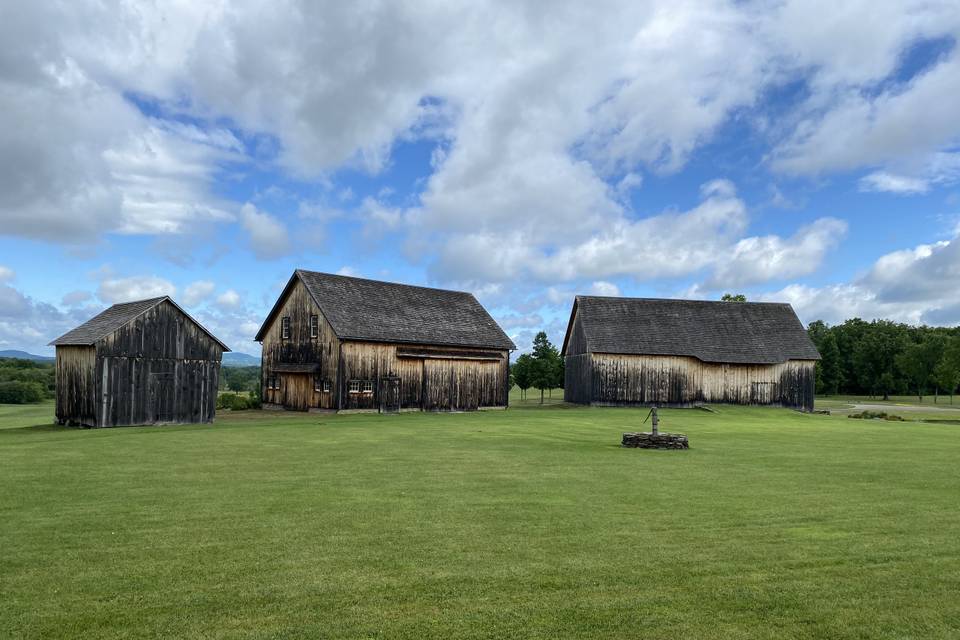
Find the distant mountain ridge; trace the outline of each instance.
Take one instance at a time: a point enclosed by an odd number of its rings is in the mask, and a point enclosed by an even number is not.
[[[238,352],[229,352],[223,354],[222,365],[226,367],[235,367],[260,366],[261,362],[260,358],[249,354]]]
[[[260,358],[249,354],[236,352],[223,353],[222,365],[226,367],[235,367],[260,366]],[[0,358],[12,358],[28,360],[39,362],[54,362],[55,358],[51,356],[44,356],[33,354],[20,350],[0,350]]]
[[[44,356],[33,354],[19,350],[0,350],[0,358],[12,358],[42,362],[54,362],[55,358],[51,356]]]

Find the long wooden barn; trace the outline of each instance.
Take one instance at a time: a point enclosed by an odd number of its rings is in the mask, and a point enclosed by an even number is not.
[[[597,405],[634,405],[687,406],[697,403],[721,403],[775,405],[809,411],[814,407],[815,364],[820,356],[790,305],[775,303],[721,302],[584,296],[576,296],[562,349],[565,360],[565,401]]]
[[[508,406],[509,352],[516,347],[472,294],[300,270],[295,271],[255,338],[262,346],[262,388],[265,407],[305,410],[397,412],[403,410],[473,410]]]
[[[229,349],[167,296],[114,305],[80,326],[51,342],[56,348],[56,417],[60,424],[90,427],[176,423],[206,423],[214,420],[222,353]]]

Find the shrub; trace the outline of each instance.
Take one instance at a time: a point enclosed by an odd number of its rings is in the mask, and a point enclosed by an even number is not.
[[[251,408],[251,401],[245,396],[238,395],[229,393],[218,396],[217,409],[240,410],[246,410]]]
[[[873,411],[865,410],[865,411],[848,415],[848,418],[857,419],[880,419],[890,421],[906,421],[903,417],[898,415],[890,414],[880,411]]]
[[[23,404],[40,402],[46,398],[47,392],[43,384],[36,382],[14,381],[5,381],[0,383],[0,404]]]

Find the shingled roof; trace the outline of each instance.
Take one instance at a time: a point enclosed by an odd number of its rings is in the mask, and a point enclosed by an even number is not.
[[[86,322],[48,344],[56,346],[77,346],[92,345],[164,301],[168,301],[223,348],[225,352],[231,351],[226,345],[187,313],[168,296],[162,296],[154,298],[115,304]]]
[[[393,283],[301,270],[297,270],[256,335],[255,340],[262,341],[270,322],[279,309],[291,286],[298,278],[303,283],[338,337],[342,339],[434,345],[484,347],[502,349],[516,349],[515,345],[471,293]]]
[[[577,296],[571,316],[571,327],[575,313],[582,325],[588,352],[625,354],[691,356],[705,362],[749,364],[772,364],[794,359],[820,359],[819,354],[791,306],[785,303],[753,303],[586,296]],[[569,326],[563,349],[565,354],[570,330]]]

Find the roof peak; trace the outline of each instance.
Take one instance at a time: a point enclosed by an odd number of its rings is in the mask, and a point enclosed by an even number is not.
[[[450,289],[405,283],[354,276],[297,268],[294,273],[306,273],[350,280],[390,285],[399,287],[456,293],[473,296],[471,292],[454,289]]]
[[[790,306],[789,302],[769,301],[733,301],[678,298],[638,297],[622,296],[609,296],[586,294],[576,294],[575,299],[587,299],[591,298],[607,300],[618,300],[633,301],[685,303],[719,304],[724,303],[756,305],[769,305]]]

